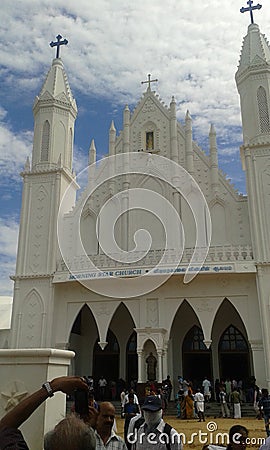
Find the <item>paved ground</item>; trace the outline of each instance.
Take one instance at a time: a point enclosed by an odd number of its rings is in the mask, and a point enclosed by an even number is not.
[[[203,444],[202,440],[207,440],[209,444],[212,439],[212,444],[222,445],[221,441],[222,437],[218,437],[217,433],[227,433],[231,426],[238,424],[244,425],[249,431],[249,438],[252,440],[248,448],[259,448],[261,440],[266,437],[263,420],[259,420],[247,418],[239,419],[219,419],[221,418],[213,419],[207,418],[205,422],[200,423],[196,420],[180,420],[170,416],[166,416],[164,419],[180,433],[184,433],[186,441],[184,448],[188,448],[197,450],[201,450],[204,444]],[[118,435],[119,433],[123,437],[123,430],[124,420],[120,418],[117,418]],[[194,435],[192,440],[192,433],[198,433]],[[204,433],[200,438],[200,433]]]

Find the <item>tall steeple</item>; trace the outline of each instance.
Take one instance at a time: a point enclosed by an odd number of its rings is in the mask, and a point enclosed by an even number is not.
[[[32,168],[27,160],[23,174],[24,181],[23,188],[21,214],[14,293],[13,333],[11,339],[11,347],[52,347],[52,338],[47,331],[53,328],[53,316],[54,288],[52,282],[52,275],[55,271],[60,254],[58,243],[58,230],[57,225],[60,203],[68,188],[68,201],[64,202],[63,213],[69,211],[75,204],[77,186],[72,168],[72,163],[74,124],[77,113],[76,103],[72,95],[63,64],[60,58],[55,58],[52,63],[40,93],[36,98],[33,108],[35,125],[32,158]],[[34,327],[29,325],[30,317],[28,313],[32,308],[32,304],[36,305]]]
[[[261,33],[257,24],[250,24],[248,28],[248,32],[244,39],[238,69],[236,73],[236,80],[238,91],[240,95],[243,130],[243,138],[245,144],[257,144],[266,142],[270,142],[270,83],[270,49],[269,44],[265,36]]]
[[[41,165],[47,169],[54,168],[58,161],[61,153],[62,166],[72,171],[73,148],[74,132],[74,124],[77,114],[77,109],[76,102],[72,94],[61,58],[55,58],[47,75],[39,95],[36,98],[33,106],[34,120],[35,121],[33,151],[32,156],[32,168],[34,169]]]

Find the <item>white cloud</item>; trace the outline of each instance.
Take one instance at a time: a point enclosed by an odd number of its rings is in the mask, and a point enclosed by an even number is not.
[[[13,283],[9,277],[15,274],[16,257],[19,225],[13,218],[3,219],[5,218],[0,218],[0,260],[1,266],[0,277],[1,295],[12,295],[13,287]]]
[[[25,164],[26,158],[31,154],[33,133],[29,131],[14,132],[8,124],[4,120],[6,117],[6,112],[0,105],[0,180],[0,184],[3,185],[12,179],[18,183],[18,174]]]

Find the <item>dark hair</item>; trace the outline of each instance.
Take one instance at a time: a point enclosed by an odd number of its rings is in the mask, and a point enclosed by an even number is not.
[[[248,431],[246,427],[242,425],[238,424],[233,426],[232,426],[229,431],[229,443],[227,447],[229,450],[232,448],[232,444],[238,443],[234,440],[235,435],[240,434],[243,432],[248,436]],[[239,442],[240,444],[240,441]]]

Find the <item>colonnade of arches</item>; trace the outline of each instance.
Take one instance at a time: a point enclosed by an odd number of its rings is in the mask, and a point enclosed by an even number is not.
[[[163,373],[164,378],[170,373],[172,379],[177,380],[178,374],[199,383],[206,375],[211,379],[228,377],[245,380],[253,374],[252,359],[246,329],[244,323],[236,310],[229,300],[225,299],[217,313],[212,328],[212,345],[208,348],[205,343],[203,333],[198,317],[187,301],[183,302],[175,315],[170,332],[168,343],[168,360],[166,366],[169,373]],[[98,328],[92,313],[88,306],[84,305],[80,311],[73,325],[70,337],[70,349],[74,350],[76,355],[72,372],[83,375],[92,375],[97,380],[102,374],[108,380],[116,381],[121,378],[128,382],[138,379],[137,335],[134,322],[126,306],[122,302],[114,314],[109,327],[106,338],[107,344],[103,351],[99,344]],[[150,350],[157,358],[157,350],[151,336],[144,342],[143,353],[143,365]],[[144,381],[146,381],[146,366],[143,372]]]

